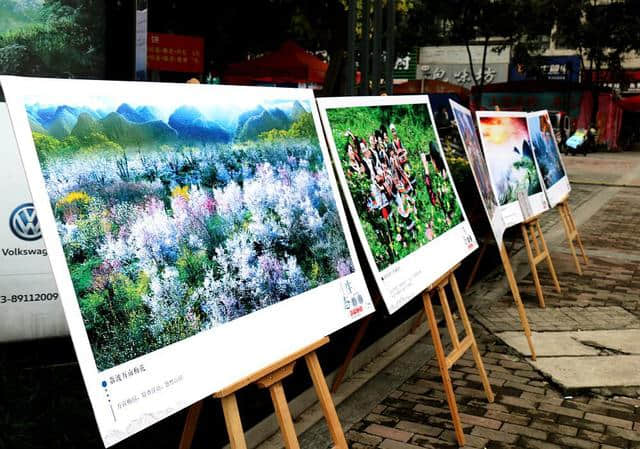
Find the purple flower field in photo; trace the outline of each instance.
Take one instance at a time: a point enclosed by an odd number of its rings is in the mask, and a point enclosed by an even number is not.
[[[26,108],[70,272],[98,368],[104,370],[300,294],[348,274],[354,270],[344,235],[309,105],[299,101],[263,105],[214,117],[191,106],[177,106],[171,112],[150,105],[94,106],[28,104]]]

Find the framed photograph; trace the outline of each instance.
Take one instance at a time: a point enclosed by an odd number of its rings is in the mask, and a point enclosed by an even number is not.
[[[499,203],[504,221],[507,227],[520,223],[524,220],[518,199],[518,192],[525,192],[529,198],[534,216],[540,214],[549,208],[542,186],[541,176],[534,157],[527,124],[527,112],[487,111],[476,112],[478,127],[491,181]]]
[[[322,98],[318,102],[327,138],[345,197],[369,262],[389,312],[393,313],[425,289],[477,248],[477,243],[460,201],[440,144],[427,95],[392,97]]]
[[[545,110],[527,114],[528,127],[534,155],[542,177],[542,185],[547,197],[550,207],[554,207],[566,198],[570,192],[571,188],[566,170],[563,163],[556,140],[555,135],[549,116],[548,112]]]
[[[462,143],[485,210],[487,214],[488,220],[498,246],[501,247],[504,233],[506,227],[495,192],[493,188],[487,166],[478,137],[474,123],[473,117],[470,110],[464,107],[453,100],[449,100]]]
[[[71,335],[103,441],[107,447],[374,311],[358,261],[339,196],[311,90],[178,84],[139,83],[0,77]]]

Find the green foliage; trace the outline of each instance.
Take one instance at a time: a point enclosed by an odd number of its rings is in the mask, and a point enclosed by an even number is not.
[[[59,156],[63,154],[64,145],[57,139],[48,135],[37,132],[34,131],[32,134],[37,152],[40,159],[44,161],[50,158]]]
[[[180,280],[187,285],[201,285],[206,271],[210,268],[212,263],[211,260],[205,251],[194,252],[187,248],[183,248],[182,253],[175,264],[178,271]]]
[[[0,27],[4,31],[0,33],[0,73],[63,75],[101,76],[104,69],[104,2],[99,0],[49,0],[40,6],[36,3],[21,11],[17,2],[0,2],[0,24],[6,23],[8,27]]]
[[[435,141],[435,135],[426,104],[373,107],[359,107],[332,109],[327,111],[332,133],[344,172],[348,175],[349,190],[357,209],[359,218],[379,269],[384,269],[429,242],[428,229],[433,230],[433,236],[438,236],[462,221],[462,213],[454,193],[450,180],[442,177],[430,162],[429,173],[425,173],[420,155],[429,153],[429,143]],[[346,132],[349,131],[358,137],[367,139],[382,123],[389,129],[391,123],[395,126],[403,145],[408,151],[408,163],[405,167],[405,171],[410,178],[415,179],[414,188],[415,203],[408,218],[401,218],[396,201],[390,203],[390,217],[385,220],[379,211],[367,211],[367,203],[371,187],[371,180],[365,175],[352,173],[346,149],[347,139]],[[433,206],[425,180],[426,175],[431,179],[432,189],[440,202]],[[408,222],[413,222],[414,226],[409,230]]]
[[[80,263],[70,265],[71,276],[77,295],[81,296],[89,292],[93,283],[93,271],[101,265],[102,261],[99,257],[94,257]]]
[[[303,139],[306,138],[313,138],[317,136],[316,131],[315,125],[312,113],[308,112],[303,112],[296,121],[294,121],[289,130],[290,137]]]
[[[308,112],[304,112],[294,121],[288,129],[274,129],[264,132],[259,135],[259,139],[264,141],[273,142],[285,139],[300,139],[313,138],[317,137],[315,125],[312,114]]]
[[[101,291],[94,291],[79,297],[79,304],[87,330],[91,332],[91,343],[98,367],[113,366],[128,361],[140,354],[140,348],[150,347],[154,350],[160,347],[152,338],[148,330],[149,314],[147,309],[142,300],[143,296],[149,291],[149,278],[144,273],[140,273],[135,281],[121,274],[112,274],[107,290]],[[111,351],[102,351],[97,349],[108,344]]]

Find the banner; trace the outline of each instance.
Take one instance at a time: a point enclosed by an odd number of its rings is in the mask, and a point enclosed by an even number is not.
[[[48,255],[43,241],[39,222],[33,204],[8,113],[6,103],[0,103],[0,139],[1,145],[0,158],[4,172],[0,179],[0,224],[0,342],[32,339],[66,335],[67,329],[55,282],[50,267]]]
[[[204,72],[204,39],[201,37],[185,36],[181,35],[157,33],[149,33],[148,38],[147,69],[151,70],[181,72],[198,73]]]
[[[147,76],[146,74],[147,68],[147,46],[148,34],[147,30],[148,26],[148,9],[140,10],[136,9],[136,37],[135,60],[135,64],[136,80],[146,80]]]

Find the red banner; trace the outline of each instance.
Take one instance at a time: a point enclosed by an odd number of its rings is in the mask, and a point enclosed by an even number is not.
[[[200,37],[158,33],[148,33],[147,62],[147,70],[199,73],[204,72],[204,39]]]

